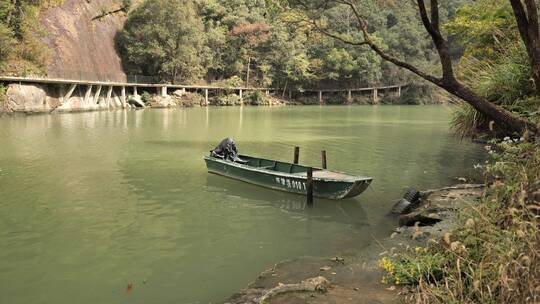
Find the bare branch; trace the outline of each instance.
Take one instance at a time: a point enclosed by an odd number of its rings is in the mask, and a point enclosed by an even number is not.
[[[431,36],[433,36],[437,34],[431,23],[428,16],[426,7],[424,1],[425,0],[419,0],[417,1],[418,9],[420,14],[421,20],[425,28]]]
[[[357,42],[343,38],[342,36],[329,32],[321,28],[317,28],[318,31],[327,36],[342,42],[349,45],[358,46],[366,45],[370,44],[366,41],[363,41]]]

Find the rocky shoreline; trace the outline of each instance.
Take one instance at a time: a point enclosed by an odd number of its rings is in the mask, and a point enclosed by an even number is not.
[[[343,304],[356,303],[400,303],[401,295],[407,292],[399,286],[380,283],[385,272],[377,266],[380,259],[411,247],[422,246],[431,239],[436,240],[441,239],[456,223],[459,210],[478,203],[483,192],[483,185],[471,184],[461,184],[450,187],[421,192],[421,200],[416,209],[397,218],[399,225],[389,237],[377,241],[359,251],[346,252],[334,257],[305,257],[279,263],[261,273],[255,281],[224,302],[230,304],[282,303],[286,304],[301,303],[339,303]]]

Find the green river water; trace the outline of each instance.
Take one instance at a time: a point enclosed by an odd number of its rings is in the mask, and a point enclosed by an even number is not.
[[[411,185],[421,189],[446,186],[483,159],[480,146],[451,137],[448,127],[452,109],[441,106],[312,106],[308,107],[246,107],[100,112],[30,116],[0,117],[0,303],[89,303],[216,303],[224,300],[256,278],[259,273],[279,261],[305,255],[330,255],[341,251],[365,247],[375,239],[388,236],[397,219],[387,214],[393,203]],[[374,177],[372,187],[359,197],[342,201],[316,200],[313,208],[305,208],[304,197],[278,192],[208,174],[201,156],[227,136],[235,138],[241,153],[291,161],[295,144],[301,147],[301,163],[319,166],[321,149],[327,150],[329,168]],[[133,289],[127,293],[126,286],[133,283]]]

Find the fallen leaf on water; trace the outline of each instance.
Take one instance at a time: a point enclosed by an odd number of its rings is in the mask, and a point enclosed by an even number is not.
[[[131,283],[128,283],[126,290],[126,292],[131,292],[133,288],[133,283],[129,282]]]

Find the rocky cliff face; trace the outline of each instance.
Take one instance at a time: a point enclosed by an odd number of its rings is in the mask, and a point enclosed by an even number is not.
[[[61,6],[51,8],[41,14],[40,21],[47,31],[48,35],[44,39],[49,46],[53,54],[48,69],[48,75],[51,77],[93,80],[110,80],[121,81],[125,80],[125,75],[121,64],[121,60],[115,47],[114,39],[119,29],[123,27],[126,17],[124,13],[115,13],[96,20],[91,20],[105,11],[110,11],[120,8],[121,0],[65,0]]]

